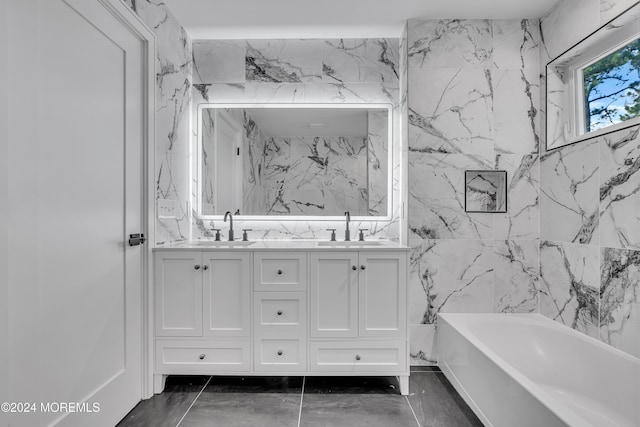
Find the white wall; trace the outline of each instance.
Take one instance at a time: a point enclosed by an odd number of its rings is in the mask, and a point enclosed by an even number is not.
[[[7,362],[8,354],[8,279],[7,274],[8,240],[8,202],[7,198],[8,182],[7,164],[8,150],[8,129],[7,68],[8,62],[0,59],[0,194],[0,402],[7,401],[9,392],[8,383],[8,366]],[[7,0],[0,0],[0,28],[2,32],[0,36],[0,58],[7,58],[8,40],[7,11]],[[6,416],[0,413],[0,426],[9,425],[5,420]]]

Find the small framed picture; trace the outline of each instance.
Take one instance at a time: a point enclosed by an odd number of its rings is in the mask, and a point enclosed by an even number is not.
[[[507,212],[507,176],[506,171],[492,170],[465,170],[465,211],[476,213],[502,213]]]

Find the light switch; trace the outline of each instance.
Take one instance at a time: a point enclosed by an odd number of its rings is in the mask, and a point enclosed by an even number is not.
[[[175,200],[167,199],[158,199],[157,204],[157,212],[158,218],[176,218],[177,209]]]

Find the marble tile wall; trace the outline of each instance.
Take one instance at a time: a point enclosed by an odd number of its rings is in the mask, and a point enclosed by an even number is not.
[[[266,142],[267,152],[265,162],[263,190],[266,194],[266,205],[252,211],[245,210],[246,213],[261,215],[326,215],[342,216],[346,210],[353,215],[368,215],[367,178],[367,139],[363,137],[268,137]]]
[[[175,204],[175,218],[156,218],[155,237],[157,244],[167,243],[188,238],[190,233],[191,212],[189,210],[189,119],[191,96],[192,57],[190,40],[184,29],[164,3],[147,0],[126,0],[125,2],[156,35],[156,81],[155,112],[156,133],[155,148],[155,198],[157,203],[164,200]]]
[[[640,126],[543,153],[545,134],[541,143],[541,190],[540,213],[541,249],[540,313],[640,358],[640,219],[637,214],[640,207]],[[545,67],[547,62],[637,2],[629,0],[562,0],[541,22],[542,45],[540,51],[541,68]]]
[[[539,180],[540,110],[539,22],[529,20],[414,20],[408,22],[408,204],[408,232],[411,249],[410,288],[411,357],[414,364],[432,364],[437,358],[434,340],[438,312],[537,312],[539,281]],[[495,169],[507,171],[508,201],[508,213],[466,213],[464,207],[464,169]]]
[[[212,102],[243,103],[272,102],[289,103],[386,103],[394,106],[394,144],[392,177],[393,191],[391,197],[391,220],[354,222],[352,228],[368,228],[372,238],[400,239],[402,233],[401,226],[403,172],[402,161],[403,146],[400,136],[400,100],[407,98],[400,93],[399,39],[388,39],[272,40],[194,40],[193,45],[193,118],[199,103]],[[242,221],[242,227],[253,228],[252,239],[327,238],[326,227],[343,229],[343,221],[316,221],[270,222]],[[211,222],[194,219],[192,238],[209,237]],[[197,135],[192,132],[192,143],[197,142]],[[197,159],[191,158],[193,168]]]

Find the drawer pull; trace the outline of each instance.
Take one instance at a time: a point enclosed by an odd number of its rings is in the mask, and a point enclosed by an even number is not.
[[[200,354],[199,357],[200,360],[203,360],[205,358],[205,354]]]
[[[205,271],[209,269],[209,266],[208,265],[204,265],[203,268]]]
[[[354,264],[354,266],[352,266],[352,270],[355,270],[353,271],[357,270],[357,268]]]
[[[283,354],[283,352],[284,351],[280,350],[277,352],[278,356],[282,356]]]
[[[361,360],[361,356],[358,354],[356,354],[355,358],[357,361]]]
[[[361,265],[360,268],[361,270],[365,270],[366,266],[365,268],[365,265]]]
[[[283,314],[283,311],[279,310],[278,312],[277,310],[277,315],[280,316]]]
[[[199,265],[195,265],[194,268],[195,270],[199,270],[201,266]]]
[[[276,271],[278,272],[277,273],[278,275],[282,275],[283,273],[284,272],[280,269]]]

